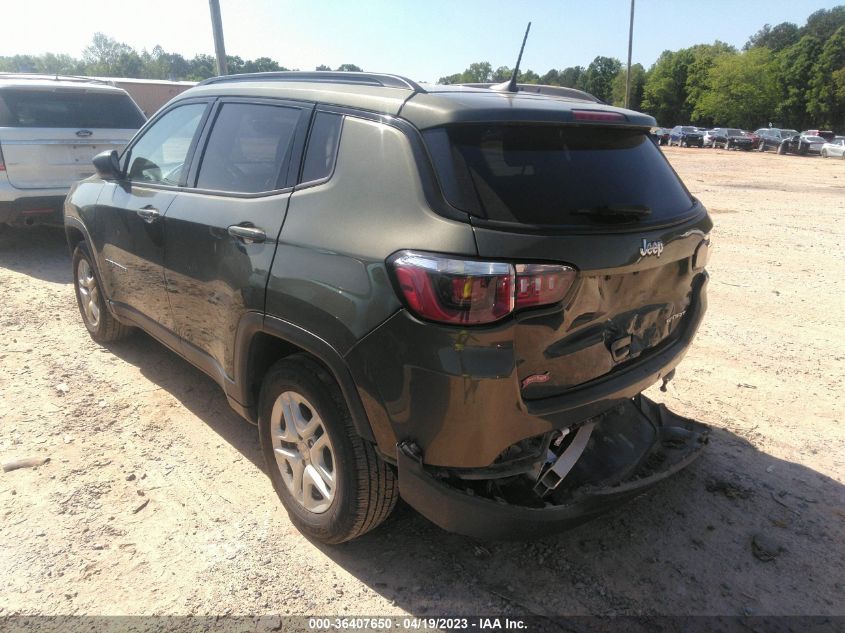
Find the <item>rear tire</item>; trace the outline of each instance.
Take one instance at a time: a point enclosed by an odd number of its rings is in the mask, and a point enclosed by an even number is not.
[[[116,320],[109,310],[102,289],[102,284],[85,241],[80,243],[73,252],[72,267],[74,278],[74,288],[77,302],[84,325],[96,342],[103,344],[113,342],[124,338],[133,332],[134,328],[123,324]]]
[[[822,158],[828,158],[828,155],[827,150],[823,149],[820,153]]]
[[[777,154],[781,155],[785,155],[786,153],[786,149],[784,144],[782,144],[778,146]]]
[[[358,436],[338,385],[321,365],[304,355],[295,355],[277,362],[267,373],[262,383],[259,402],[259,438],[271,481],[293,524],[306,536],[323,543],[336,544],[356,538],[378,526],[389,516],[400,496],[394,470],[378,456],[373,445]]]

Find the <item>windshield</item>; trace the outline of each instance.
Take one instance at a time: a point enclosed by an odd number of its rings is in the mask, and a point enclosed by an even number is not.
[[[424,133],[447,199],[455,206],[476,216],[497,221],[537,225],[587,225],[595,223],[599,214],[612,215],[620,209],[636,209],[644,224],[678,217],[692,208],[693,200],[659,150],[645,132],[637,130],[537,125],[476,124],[437,128]]]
[[[0,91],[0,126],[7,127],[139,129],[146,119],[128,95],[120,92],[92,92],[71,89],[61,90],[7,89]]]
[[[686,126],[681,128],[681,131],[686,132],[692,132],[696,131],[696,128],[690,126]]]

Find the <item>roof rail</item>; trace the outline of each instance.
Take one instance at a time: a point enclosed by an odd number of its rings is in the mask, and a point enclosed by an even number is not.
[[[578,99],[590,101],[598,103],[603,103],[597,98],[589,93],[573,88],[548,85],[519,83],[517,85],[520,93],[530,93]],[[463,83],[458,85],[477,88],[489,88],[495,84],[489,83]]]
[[[83,83],[93,83],[105,85],[114,86],[114,82],[110,80],[101,79],[89,77],[71,75],[51,74],[25,73],[0,72],[0,78],[11,78],[25,80],[44,80],[63,81]]]
[[[406,89],[415,92],[426,92],[419,84],[402,76],[390,74],[358,72],[342,72],[320,71],[309,72],[295,71],[282,71],[278,72],[268,72],[248,73],[213,77],[200,82],[199,86],[220,83],[242,81],[274,81],[332,83],[349,84]]]

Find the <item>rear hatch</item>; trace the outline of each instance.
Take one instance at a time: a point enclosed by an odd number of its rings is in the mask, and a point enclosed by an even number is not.
[[[15,187],[22,189],[67,188],[74,182],[93,174],[92,157],[104,150],[122,149],[144,122],[143,114],[124,91],[73,87],[0,87],[0,147],[3,153],[9,182]]]
[[[590,125],[469,124],[443,127],[425,132],[429,147],[433,148],[443,189],[452,204],[470,213],[480,257],[496,260],[569,264],[580,273],[562,304],[518,313],[514,330],[514,346],[523,398],[528,400],[558,395],[631,366],[672,343],[681,333],[698,285],[696,279],[704,266],[711,222],[702,206],[690,195],[644,129]],[[451,160],[444,160],[443,147],[448,147]]]

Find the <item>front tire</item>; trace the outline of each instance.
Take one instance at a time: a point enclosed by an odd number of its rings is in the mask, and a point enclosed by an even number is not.
[[[74,286],[77,302],[84,325],[96,342],[103,344],[113,342],[124,338],[133,332],[133,328],[117,321],[109,311],[102,290],[102,284],[98,275],[88,248],[84,242],[80,242],[74,251],[72,261],[72,268],[74,276]]]
[[[336,544],[356,538],[381,524],[391,513],[400,495],[394,470],[378,456],[373,446],[357,434],[338,385],[323,367],[303,354],[279,360],[267,373],[262,384],[259,402],[259,438],[271,481],[293,524],[307,537],[328,544]]]

